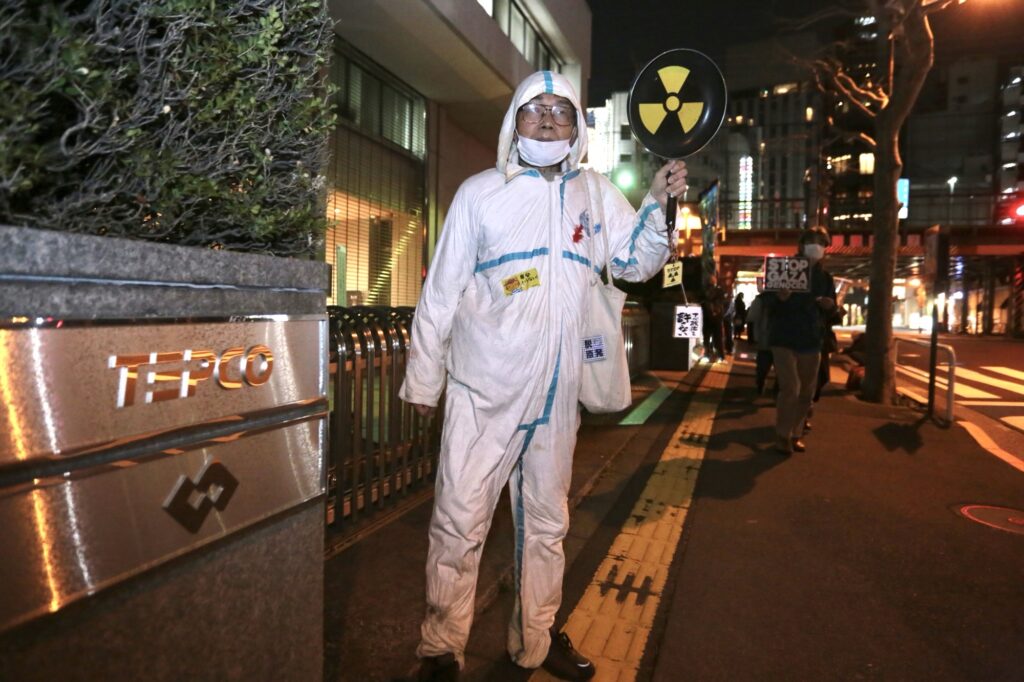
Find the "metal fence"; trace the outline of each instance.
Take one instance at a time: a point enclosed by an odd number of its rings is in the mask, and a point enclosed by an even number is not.
[[[930,341],[898,337],[894,341],[896,380],[896,387],[898,392],[925,406],[929,404],[926,387],[921,393],[920,382],[929,382],[927,361]],[[955,349],[947,344],[937,344],[937,351],[945,356],[946,362],[938,365],[935,382],[934,407],[937,413],[941,408],[946,425],[953,424],[956,387],[956,358]],[[903,346],[909,346],[912,353],[900,354]],[[945,380],[938,374],[943,371],[947,374]]]
[[[405,374],[413,312],[412,308],[329,307],[331,350],[331,402],[327,518],[329,524],[354,521],[361,516],[381,509],[422,486],[431,484],[439,445],[440,413],[428,418],[422,417],[408,404],[399,399],[398,392]]]
[[[627,302],[624,307],[622,317],[622,330],[630,377],[634,378],[648,370],[650,366],[650,315],[647,310],[638,304],[631,302]]]
[[[423,418],[397,396],[405,375],[414,309],[410,308],[362,307],[344,308],[328,307],[330,334],[331,413],[329,430],[327,523],[337,528],[369,516],[396,504],[403,498],[432,484],[438,456],[442,418],[441,406],[433,417]],[[624,309],[622,325],[630,374],[634,377],[649,369],[650,345],[650,315],[645,309],[629,302]]]

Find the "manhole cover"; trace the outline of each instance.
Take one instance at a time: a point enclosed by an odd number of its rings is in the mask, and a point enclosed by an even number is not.
[[[983,505],[964,505],[959,508],[959,513],[968,519],[987,526],[1001,530],[1024,535],[1024,511],[1015,509]]]

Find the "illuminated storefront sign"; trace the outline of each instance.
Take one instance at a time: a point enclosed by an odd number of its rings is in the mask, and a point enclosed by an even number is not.
[[[738,217],[738,228],[748,230],[752,228],[752,206],[753,184],[753,162],[751,156],[742,156],[739,160],[739,194]]]

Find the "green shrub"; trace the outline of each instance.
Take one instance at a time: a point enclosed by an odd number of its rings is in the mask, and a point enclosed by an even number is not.
[[[70,1],[6,0],[0,4],[0,223],[281,255],[310,256],[318,252],[324,226],[323,191],[327,133],[334,122],[324,79],[332,34],[323,0],[116,0]]]

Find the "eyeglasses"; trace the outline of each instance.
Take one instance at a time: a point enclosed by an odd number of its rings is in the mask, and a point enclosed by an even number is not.
[[[554,123],[560,126],[566,126],[575,122],[576,114],[575,109],[571,106],[562,105],[558,104],[549,106],[533,102],[529,102],[520,107],[519,112],[524,122],[529,123],[538,123],[542,121],[545,112],[549,113]]]

